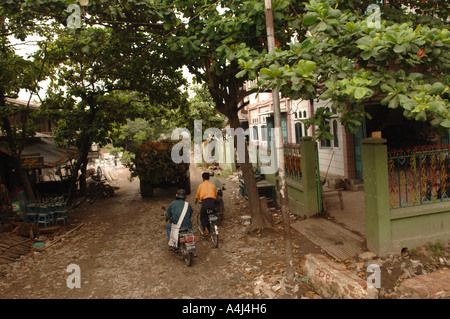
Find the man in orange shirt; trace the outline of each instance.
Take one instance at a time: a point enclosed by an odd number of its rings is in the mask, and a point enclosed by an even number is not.
[[[216,201],[215,200],[217,195],[216,186],[209,182],[210,175],[206,172],[202,174],[203,183],[199,185],[196,196],[195,205],[200,199],[201,203],[200,217],[201,225],[204,230],[205,236],[209,235],[209,230],[208,232],[209,224],[208,217],[206,213],[206,209],[215,209],[216,205]]]

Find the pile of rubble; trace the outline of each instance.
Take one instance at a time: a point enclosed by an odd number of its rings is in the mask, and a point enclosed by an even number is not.
[[[367,272],[369,265],[374,264],[379,266],[381,271],[381,285],[378,296],[382,299],[385,298],[389,299],[398,298],[398,289],[405,280],[432,273],[448,270],[450,265],[450,252],[449,247],[446,248],[442,246],[438,249],[434,247],[436,245],[426,245],[410,251],[406,250],[400,255],[389,255],[385,257],[380,257],[375,254],[370,252],[366,252],[353,259],[349,259],[342,262],[335,261],[345,268],[353,271],[359,277],[365,280],[372,274]]]

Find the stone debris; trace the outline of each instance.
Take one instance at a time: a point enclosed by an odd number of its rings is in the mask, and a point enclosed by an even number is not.
[[[35,251],[19,258],[17,262],[0,266],[0,298],[168,298],[240,298],[286,298],[319,299],[325,296],[311,285],[316,269],[308,273],[301,267],[300,260],[304,255],[303,246],[293,243],[295,263],[295,280],[287,283],[285,276],[284,242],[280,232],[268,235],[261,232],[248,234],[248,226],[243,223],[252,221],[247,208],[247,201],[240,196],[236,185],[227,187],[228,207],[234,212],[225,218],[220,230],[222,237],[219,249],[212,249],[210,240],[200,239],[198,243],[200,250],[192,268],[186,268],[182,261],[171,255],[166,249],[165,222],[157,219],[161,205],[167,205],[166,199],[144,202],[140,200],[137,180],[132,189],[119,174],[127,169],[112,167],[113,163],[101,163],[119,175],[118,181],[126,185],[120,191],[120,196],[86,205],[81,203],[76,212],[83,216],[84,227],[75,233],[69,234],[43,252]],[[393,255],[382,258],[367,252],[338,263],[338,267],[350,271],[364,283],[368,277],[367,266],[375,263],[381,267],[384,286],[378,292],[379,298],[397,298],[397,291],[402,283],[421,275],[440,271],[449,265],[448,251],[436,258],[436,254],[426,249],[404,255]],[[66,288],[67,266],[72,263],[80,265],[82,272],[81,290]],[[279,209],[271,208],[270,212],[275,222],[274,232],[282,229],[282,217]],[[217,279],[217,285],[211,286],[207,274]],[[51,243],[51,238],[43,236],[38,240]],[[237,173],[227,178],[238,181]],[[322,279],[331,281],[324,271]],[[175,275],[172,269],[176,267],[180,270]],[[299,219],[297,215],[291,215],[290,219]],[[384,280],[394,280],[388,286]],[[71,222],[80,223],[75,217]],[[239,206],[232,205],[239,201]],[[191,289],[194,282],[196,289]]]
[[[359,258],[365,261],[372,260],[377,256],[377,255],[369,251],[367,252],[365,252],[359,255]]]

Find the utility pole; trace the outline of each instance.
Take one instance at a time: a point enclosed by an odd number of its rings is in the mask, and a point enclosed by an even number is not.
[[[277,89],[272,90],[274,110],[275,145],[278,165],[278,174],[280,182],[280,202],[283,221],[283,232],[285,247],[286,277],[289,281],[294,279],[294,273],[292,249],[291,236],[291,230],[289,218],[289,213],[288,198],[286,180],[284,156],[284,142],[281,124],[281,114],[279,96],[279,90]],[[272,5],[271,0],[265,0],[265,8],[266,24],[268,47],[268,53],[275,51],[275,40]]]

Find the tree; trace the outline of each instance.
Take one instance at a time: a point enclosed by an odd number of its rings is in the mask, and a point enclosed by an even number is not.
[[[226,120],[225,116],[219,113],[215,107],[214,101],[211,96],[207,87],[203,85],[195,85],[191,87],[192,95],[189,99],[189,108],[178,109],[175,114],[174,122],[176,127],[186,127],[190,132],[194,132],[194,120],[202,120],[202,131],[208,128],[214,128],[223,129],[225,125]]]
[[[46,54],[45,49],[40,55],[35,55],[28,57],[19,55],[16,51],[18,46],[25,44],[27,36],[35,34],[47,35],[47,26],[37,26],[33,17],[25,18],[20,10],[11,3],[7,1],[0,1],[0,127],[5,139],[3,145],[11,154],[13,170],[17,180],[20,181],[25,190],[28,200],[34,201],[35,197],[26,171],[21,168],[20,161],[23,149],[29,138],[34,136],[36,127],[33,124],[30,116],[29,103],[31,102],[32,94],[37,92],[39,88],[39,82],[45,79],[48,74],[48,66],[46,62]],[[21,89],[25,89],[31,92],[27,106],[23,108],[17,107],[12,107],[6,103],[6,98],[17,98],[18,94]],[[12,124],[10,120],[9,116],[14,114],[21,114],[19,124]]]
[[[131,45],[128,41],[109,28],[87,27],[76,31],[60,29],[57,39],[51,42],[48,53],[55,69],[42,109],[58,121],[55,133],[56,140],[61,144],[76,147],[80,154],[75,166],[70,195],[72,195],[78,171],[82,171],[81,186],[83,191],[85,186],[85,174],[89,150],[93,142],[104,144],[109,141],[109,134],[114,127],[126,123],[127,118],[131,118],[137,114],[138,103],[148,98],[152,104],[161,107],[176,108],[184,98],[177,88],[184,83],[180,72],[167,63],[167,59],[158,52],[150,51],[145,48]],[[133,41],[137,41],[142,35],[136,33]]]
[[[301,16],[302,24],[297,33],[306,35],[302,41],[291,43],[289,49],[280,50],[259,60],[241,59],[242,74],[250,74],[258,79],[261,90],[275,88],[280,89],[284,95],[296,99],[313,99],[319,96],[324,100],[332,99],[332,109],[341,115],[339,119],[349,133],[354,133],[368,114],[354,109],[351,106],[377,96],[382,96],[381,104],[393,108],[401,107],[405,117],[419,121],[427,121],[439,132],[448,132],[450,127],[449,108],[449,59],[450,33],[442,21],[429,18],[434,23],[430,26],[423,26],[417,21],[426,21],[426,16],[418,16],[407,23],[398,23],[381,19],[379,24],[373,22],[376,17],[368,17],[353,9],[349,10],[346,2],[321,1],[311,0],[306,6],[307,11]],[[319,139],[331,137],[326,128],[325,121],[332,113],[325,113],[322,108],[306,124],[311,125],[321,125],[315,136]],[[397,20],[402,21],[404,16],[397,11]]]
[[[227,117],[231,128],[241,128],[238,113],[245,105],[244,98],[256,92],[256,90],[245,90],[244,85],[249,75],[242,76],[238,62],[239,58],[248,59],[263,56],[267,51],[265,44],[266,32],[264,4],[259,1],[247,1],[243,2],[229,1],[206,1],[199,5],[192,1],[174,1],[174,11],[182,15],[176,27],[169,34],[166,41],[168,49],[175,52],[179,52],[179,56],[198,82],[206,85],[215,104],[216,109]],[[245,156],[245,163],[240,164],[244,176],[252,219],[252,229],[260,229],[271,226],[270,218],[261,211],[254,173],[246,147]],[[274,13],[277,33],[276,37],[280,43],[286,42],[292,35],[289,26],[291,21],[290,2],[284,1],[274,1]]]
[[[146,56],[155,56],[157,61],[162,61],[162,55],[169,60],[174,70],[178,66],[187,65],[191,73],[195,74],[198,81],[207,84],[218,111],[227,116],[230,124],[234,128],[240,127],[237,113],[243,106],[243,99],[253,91],[242,90],[245,78],[236,78],[236,74],[240,71],[237,60],[241,57],[258,56],[267,50],[261,43],[265,37],[265,24],[264,5],[256,0],[242,3],[228,0],[218,1],[207,0],[201,5],[191,0],[181,0],[172,2],[131,0],[121,1],[92,1],[86,6],[80,9],[82,26],[99,25],[114,31],[115,36],[123,41],[116,44],[129,43],[132,48],[150,51]],[[44,0],[37,2],[22,0],[17,3],[21,9],[31,12],[53,19],[65,26],[73,15],[66,10],[68,3],[62,0]],[[260,212],[259,200],[252,168],[248,160],[242,166],[250,201],[254,228],[261,228],[270,225]],[[289,10],[290,4],[300,2],[293,0],[289,2],[278,0],[274,6],[277,30],[277,40],[284,42],[291,37],[288,27],[292,19]],[[83,47],[87,54],[92,53],[92,47],[85,41]],[[159,57],[152,52],[159,52]],[[161,92],[169,92],[163,88]],[[222,8],[219,12],[216,7]]]

